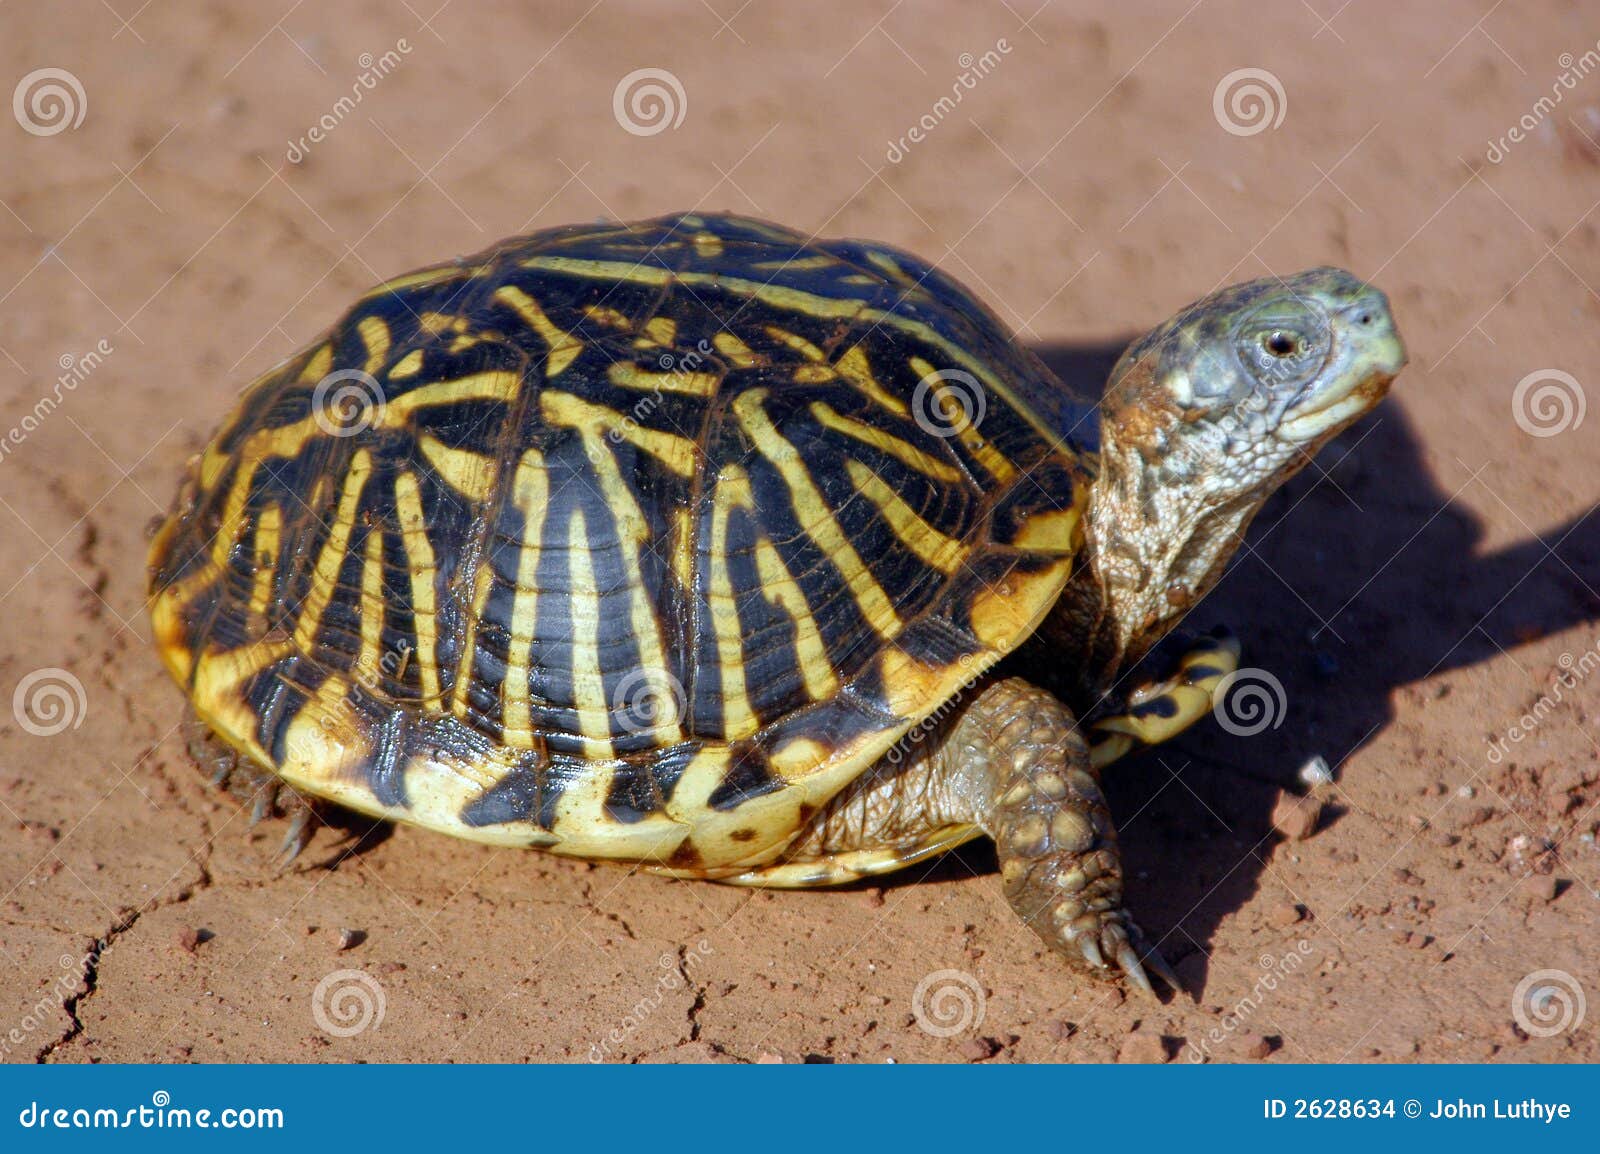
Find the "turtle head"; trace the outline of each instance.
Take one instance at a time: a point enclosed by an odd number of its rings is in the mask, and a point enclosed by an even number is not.
[[[1224,288],[1186,308],[1130,346],[1112,372],[1101,406],[1101,470],[1092,495],[1089,529],[1094,567],[1125,659],[1136,658],[1214,584],[1255,512],[1272,492],[1302,468],[1322,445],[1378,403],[1407,359],[1384,294],[1341,269],[1319,268],[1286,278],[1269,278]]]

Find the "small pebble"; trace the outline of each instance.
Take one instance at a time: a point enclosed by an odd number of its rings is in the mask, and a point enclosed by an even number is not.
[[[1140,1031],[1130,1034],[1124,1041],[1117,1055],[1117,1062],[1127,1064],[1165,1064],[1169,1058],[1164,1040],[1160,1035]]]
[[[1001,1045],[996,1039],[986,1037],[968,1039],[960,1045],[959,1052],[967,1061],[975,1062],[987,1060],[1000,1051]]]
[[[1272,1053],[1274,1048],[1272,1044],[1265,1036],[1249,1031],[1244,1031],[1239,1036],[1242,1053],[1247,1058],[1254,1060],[1263,1060]]]
[[[1294,903],[1285,901],[1272,905],[1267,912],[1267,921],[1275,927],[1285,928],[1299,922],[1303,915],[1299,906]]]
[[[194,954],[202,939],[200,929],[193,927],[186,927],[179,930],[176,936],[176,945],[187,953]]]
[[[1292,841],[1307,840],[1316,830],[1322,810],[1322,801],[1315,797],[1305,797],[1283,792],[1272,812],[1272,825],[1285,838]]]
[[[1316,755],[1307,761],[1298,772],[1298,776],[1301,782],[1310,788],[1316,788],[1331,785],[1334,779],[1332,771],[1326,759],[1320,755]]]
[[[1560,881],[1555,875],[1551,874],[1534,879],[1534,893],[1546,903],[1554,901],[1559,894],[1561,887]]]
[[[337,947],[340,952],[355,948],[364,942],[367,937],[365,931],[347,928],[340,928]]]
[[[1045,1028],[1046,1035],[1054,1041],[1058,1042],[1068,1040],[1076,1031],[1076,1024],[1062,1019],[1055,1019],[1046,1023]]]

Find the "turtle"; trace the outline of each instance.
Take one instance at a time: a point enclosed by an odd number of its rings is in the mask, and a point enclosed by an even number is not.
[[[688,212],[643,221],[554,227],[395,278],[362,295],[325,334],[251,384],[188,470],[149,547],[148,584],[155,642],[193,717],[191,748],[262,815],[292,817],[285,857],[305,844],[313,803],[474,840],[749,886],[822,887],[880,875],[988,835],[1009,906],[1051,947],[1087,972],[1155,992],[1147,969],[1178,985],[1123,905],[1123,866],[1100,775],[1113,760],[1202,719],[1240,654],[1228,635],[1196,637],[1162,666],[1156,648],[1215,582],[1261,503],[1334,435],[1379,402],[1407,358],[1383,293],[1349,273],[1326,267],[1217,289],[1129,345],[1097,399],[1067,389],[978,298],[940,269],[887,244],[820,238],[746,216]]]

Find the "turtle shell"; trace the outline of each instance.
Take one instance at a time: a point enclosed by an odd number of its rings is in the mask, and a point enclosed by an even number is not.
[[[152,613],[160,654],[201,718],[232,746],[303,791],[370,814],[478,840],[724,877],[776,858],[814,810],[1028,636],[1062,589],[1079,545],[1087,482],[1078,409],[998,320],[949,277],[903,253],[859,242],[823,242],[757,220],[686,214],[638,223],[568,227],[508,240],[477,256],[403,276],[366,293],[324,337],[253,384],[191,470],[150,551]]]

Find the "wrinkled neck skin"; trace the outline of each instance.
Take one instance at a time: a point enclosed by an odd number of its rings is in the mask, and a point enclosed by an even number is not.
[[[1082,560],[1041,632],[1046,648],[1036,660],[1054,665],[1052,682],[1081,713],[1117,695],[1118,676],[1139,660],[1216,584],[1268,492],[1308,458],[1302,457],[1259,486],[1218,494],[1213,469],[1199,468],[1181,480],[1134,448],[1108,441],[1102,448],[1099,472],[1091,490]]]

